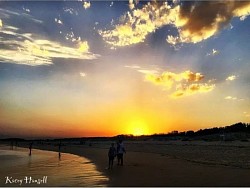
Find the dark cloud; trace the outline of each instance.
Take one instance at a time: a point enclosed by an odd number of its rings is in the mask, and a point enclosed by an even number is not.
[[[169,36],[167,40],[170,43],[174,44],[182,42],[190,43],[196,43],[206,39],[218,33],[222,29],[226,27],[230,22],[233,17],[239,17],[248,16],[250,13],[250,1],[201,1],[199,2],[184,2],[180,7],[179,14],[179,18],[175,24],[178,28],[178,22],[182,23],[179,28],[179,36],[175,37]]]

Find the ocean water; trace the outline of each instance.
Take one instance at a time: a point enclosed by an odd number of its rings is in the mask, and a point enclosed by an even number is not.
[[[27,149],[23,148],[17,148],[13,150],[10,150],[6,148],[0,148],[0,186],[13,186],[17,187],[22,186],[66,186],[107,186],[108,178],[96,169],[96,166],[87,159],[76,155],[61,153],[61,157],[57,152],[45,151],[33,149],[30,157]]]

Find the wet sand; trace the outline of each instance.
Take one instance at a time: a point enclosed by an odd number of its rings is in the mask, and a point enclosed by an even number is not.
[[[48,151],[44,151],[33,149],[31,157],[28,154],[28,149],[19,147],[12,150],[0,146],[0,186],[6,187],[16,187],[20,186],[24,187],[51,186],[74,186],[72,187],[83,186],[91,187],[96,186],[107,186],[108,178],[101,173],[102,172],[97,171],[96,166],[86,158],[75,155],[63,153],[63,154],[60,158],[57,152]]]
[[[80,145],[67,145],[62,147],[60,151],[86,157],[97,165],[97,169],[105,175],[109,177],[108,185],[111,186],[250,186],[250,180],[249,176],[250,172],[250,168],[248,168],[249,160],[249,156],[246,152],[250,149],[246,146],[237,147],[239,153],[233,153],[237,150],[231,145],[228,147],[224,145],[204,144],[188,144],[184,143],[178,144],[168,144],[165,146],[158,144],[133,143],[125,142],[125,147],[127,144],[127,152],[124,157],[124,166],[117,166],[115,161],[112,171],[107,169],[108,161],[107,155],[108,149],[108,143],[96,143],[92,146]],[[57,151],[58,147],[50,145],[41,145],[36,148],[47,150],[52,150]],[[242,165],[234,165],[237,163],[231,163],[230,160],[237,160],[242,161]],[[221,161],[226,161],[225,156],[229,157],[229,163],[221,163]],[[235,154],[236,159],[232,159],[232,154]],[[209,159],[216,160],[213,162],[209,161]],[[179,155],[176,151],[175,150],[179,151]]]

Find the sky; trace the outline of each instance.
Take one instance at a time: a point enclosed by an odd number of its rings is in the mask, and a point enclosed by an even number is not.
[[[0,3],[0,137],[49,138],[95,136],[114,136],[120,134],[132,134],[136,135],[160,133],[166,133],[176,130],[180,131],[197,130],[212,127],[226,126],[238,122],[250,122],[250,71],[249,67],[250,63],[250,1],[138,1],[131,0],[127,1],[4,1]]]

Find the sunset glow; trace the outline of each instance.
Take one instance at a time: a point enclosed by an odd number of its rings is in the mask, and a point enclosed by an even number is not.
[[[0,137],[72,137],[95,136],[114,136],[120,134],[144,135],[170,132],[174,130],[182,131],[229,125],[238,122],[250,122],[250,95],[249,78],[250,40],[249,36],[250,20],[250,2],[232,1],[195,2],[183,1],[158,2],[134,1],[90,1],[86,2],[78,1],[29,1],[25,2],[9,1],[2,1],[0,11]]]
[[[136,119],[136,118],[132,120],[128,123],[127,129],[128,127],[128,131],[127,132],[136,136],[142,135],[146,135],[149,134],[148,126],[146,122],[145,121],[141,119]]]

